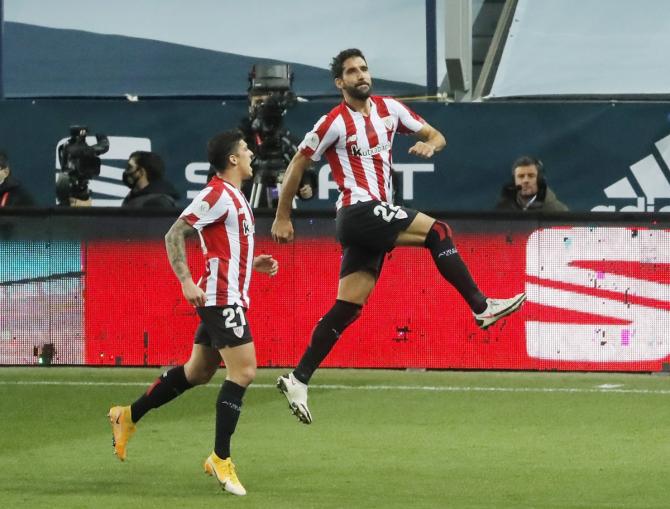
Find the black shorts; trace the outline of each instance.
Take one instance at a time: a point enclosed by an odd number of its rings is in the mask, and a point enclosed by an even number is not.
[[[343,253],[340,271],[340,279],[351,273],[363,270],[372,273],[376,278],[380,274],[385,254],[393,249],[399,233],[407,229],[418,214],[418,211],[378,201],[369,201],[341,208],[337,213],[336,220],[336,232],[338,242],[342,245]]]
[[[194,343],[210,347],[218,350],[225,347],[233,347],[252,342],[252,338],[250,330],[245,314],[244,308],[236,305],[230,306],[215,306],[199,307],[195,309],[202,320],[195,333]]]

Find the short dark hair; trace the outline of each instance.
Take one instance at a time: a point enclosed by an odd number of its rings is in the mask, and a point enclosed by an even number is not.
[[[337,56],[335,56],[332,60],[330,68],[331,72],[332,79],[342,78],[343,72],[343,65],[346,60],[352,57],[359,57],[368,62],[360,49],[353,48],[342,50]]]
[[[4,151],[0,151],[0,168],[3,168],[8,167],[9,163],[9,159],[8,154]]]
[[[520,157],[515,160],[512,166],[512,174],[514,175],[516,167],[527,166],[535,166],[538,171],[538,174],[542,172],[543,165],[540,160],[532,156],[525,155]]]
[[[229,156],[235,153],[239,144],[244,138],[243,133],[238,129],[234,129],[217,134],[212,137],[207,144],[208,160],[215,170],[220,171],[224,170],[228,165]]]
[[[150,182],[162,178],[165,170],[165,166],[161,157],[156,152],[142,151],[135,151],[130,155],[129,159],[133,159],[138,167],[144,168],[147,174],[147,177]]]

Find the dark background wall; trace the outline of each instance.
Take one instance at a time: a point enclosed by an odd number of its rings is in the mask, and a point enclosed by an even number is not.
[[[429,162],[407,155],[412,138],[399,135],[394,147],[394,163],[410,170],[424,168],[417,165],[433,164],[432,171],[413,173],[413,199],[405,201],[409,205],[423,210],[468,211],[490,210],[496,202],[501,185],[510,178],[510,165],[520,154],[531,154],[543,160],[549,184],[572,210],[587,211],[601,205],[617,211],[644,202],[644,207],[658,211],[670,204],[670,193],[664,197],[663,186],[657,187],[653,205],[630,167],[650,155],[661,179],[670,180],[669,159],[670,102],[621,103],[492,103],[449,104],[416,102],[409,105],[447,136],[448,147]],[[113,100],[8,100],[0,102],[0,146],[9,151],[15,176],[25,182],[42,206],[54,205],[54,178],[57,142],[68,135],[68,125],[85,124],[92,131],[118,137],[145,138],[167,161],[168,178],[182,191],[182,206],[189,200],[187,193],[202,188],[205,170],[199,169],[197,179],[187,170],[188,164],[199,163],[204,168],[206,140],[215,133],[236,126],[247,113],[247,101],[195,100],[156,100],[133,102]],[[285,123],[299,140],[317,119],[335,105],[336,101],[314,101],[298,104],[286,114]],[[112,149],[102,164],[121,170],[133,146],[133,140],[112,138]],[[608,198],[603,189],[626,178],[636,195],[628,198]],[[299,204],[300,208],[330,210],[337,196],[334,190],[326,198]],[[100,179],[120,185],[120,176]],[[95,194],[97,198],[116,198],[103,192]],[[314,168],[322,170],[323,161]]]

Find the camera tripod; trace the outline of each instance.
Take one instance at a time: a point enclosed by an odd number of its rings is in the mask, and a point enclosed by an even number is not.
[[[263,180],[260,175],[254,177],[254,179],[250,195],[250,199],[249,201],[253,209],[257,209],[263,192],[265,192],[268,208],[274,208],[274,194],[273,190],[276,188],[277,198],[281,192],[282,184],[281,179],[277,179],[275,185],[269,185],[263,182]],[[296,209],[296,198],[294,197],[292,201],[292,208]]]

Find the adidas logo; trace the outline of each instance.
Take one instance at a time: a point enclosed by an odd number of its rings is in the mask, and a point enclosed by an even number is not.
[[[670,182],[667,175],[663,170],[662,165],[668,170],[670,166],[670,135],[654,143],[660,158],[653,153],[645,157],[630,167],[634,180],[624,177],[604,189],[605,196],[611,200],[635,200],[635,204],[622,206],[618,211],[627,212],[670,212],[670,202],[663,207],[662,202],[670,199]],[[591,210],[601,212],[612,212],[617,211],[616,205],[612,204],[594,206]],[[661,199],[661,204],[656,201]]]

